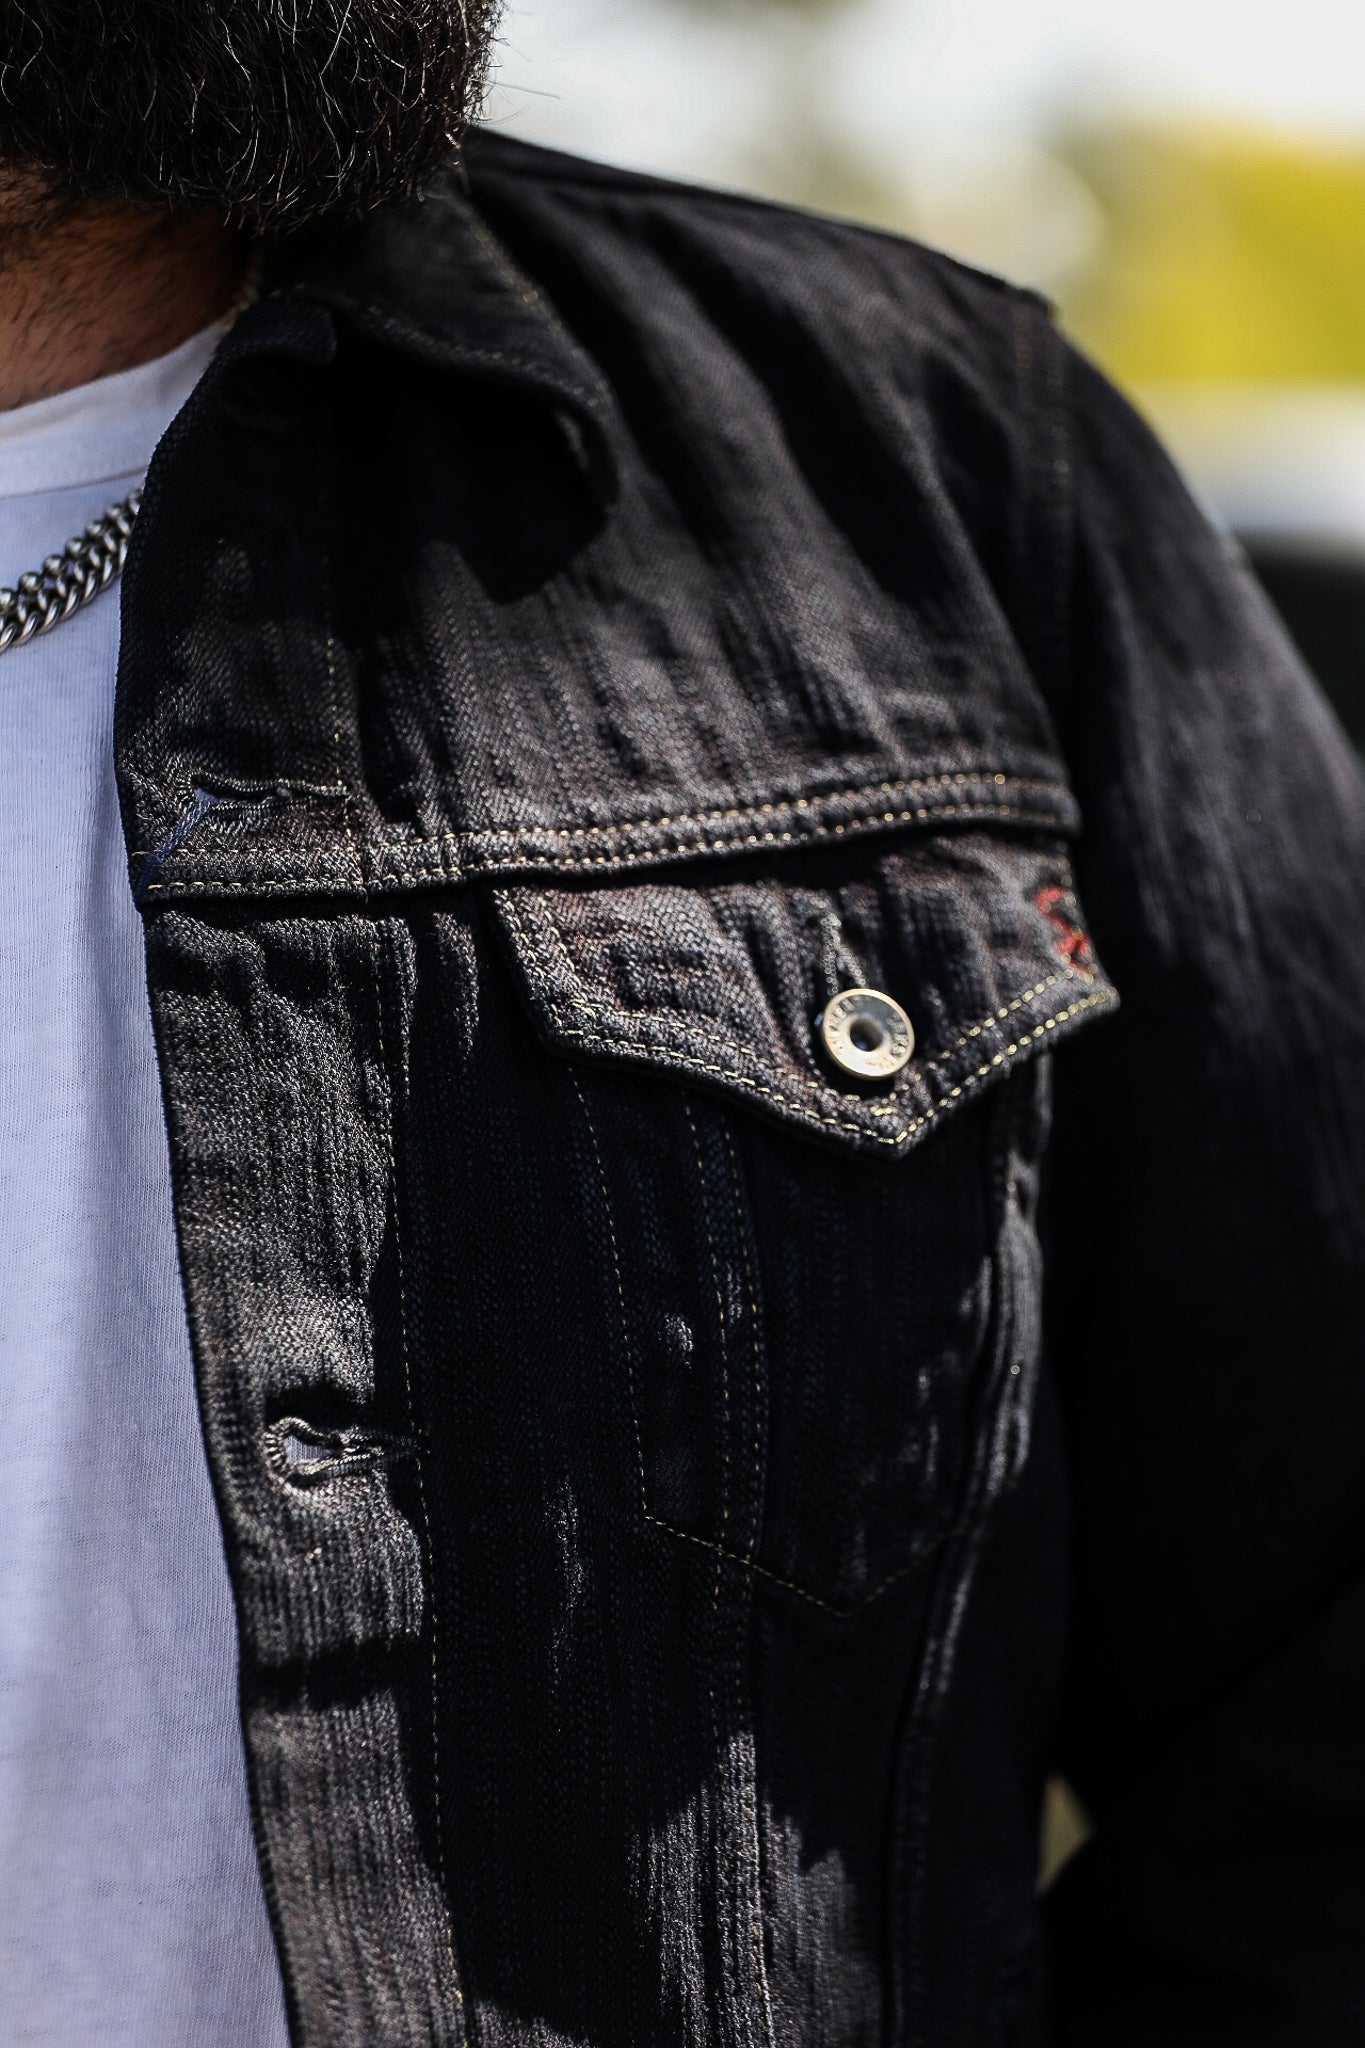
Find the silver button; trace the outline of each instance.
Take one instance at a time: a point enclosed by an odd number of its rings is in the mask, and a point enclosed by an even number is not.
[[[839,993],[816,1020],[816,1027],[828,1056],[843,1070],[862,1079],[882,1080],[899,1073],[912,1057],[915,1045],[914,1030],[904,1009],[883,991],[856,987]]]

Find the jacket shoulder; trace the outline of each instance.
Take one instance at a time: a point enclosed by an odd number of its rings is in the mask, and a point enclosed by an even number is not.
[[[899,308],[914,321],[923,342],[940,330],[950,348],[991,353],[992,342],[1013,341],[1020,327],[1052,323],[1052,308],[1037,294],[908,237],[841,218],[731,190],[635,171],[550,149],[482,128],[468,139],[463,162],[466,185],[475,202],[509,218],[537,219],[573,240],[576,232],[619,245],[635,242],[654,257],[692,258],[742,276],[749,290],[792,297],[814,308],[822,302],[847,307],[850,290],[865,313]]]

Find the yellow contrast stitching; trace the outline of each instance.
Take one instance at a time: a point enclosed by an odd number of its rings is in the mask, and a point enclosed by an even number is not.
[[[853,786],[823,795],[773,801],[757,805],[713,807],[699,811],[638,818],[618,823],[570,828],[547,828],[547,835],[574,840],[645,829],[665,830],[678,825],[703,825],[796,812],[803,813],[866,797],[900,795],[912,790],[980,785],[996,787],[1023,787],[1040,779],[964,772],[927,777],[903,778]],[[516,829],[506,828],[494,836],[517,837]],[[456,837],[460,834],[441,834],[439,838]]]
[[[930,1108],[893,1136],[875,1133],[848,1119],[812,1111],[785,1092],[752,1080],[745,1074],[666,1047],[650,1048],[663,1061],[685,1064],[718,1078],[729,1079],[750,1092],[776,1100],[807,1122],[844,1129],[887,1147],[901,1147],[918,1131],[936,1118],[949,1103],[960,1098],[994,1069],[1004,1066],[1026,1046],[1082,1012],[1114,1002],[1113,992],[1105,990],[1068,1007],[1018,1039],[968,1077],[934,1101]],[[594,1034],[561,1027],[565,1036],[592,1042]]]
[[[434,1544],[427,1498],[422,1440],[424,1433],[418,1421],[414,1400],[408,1328],[406,1281],[400,1213],[400,1197],[394,1129],[393,1079],[390,1075],[383,1020],[384,997],[382,983],[376,987],[376,1026],[380,1063],[389,1084],[389,1111],[386,1121],[386,1149],[391,1182],[394,1237],[399,1279],[400,1334],[406,1401],[415,1439],[415,1475],[424,1533],[427,1564],[431,1577],[428,1593],[431,1622],[431,1716],[433,1817],[446,1949],[461,2033],[465,2032],[463,1990],[456,1956],[442,1821],[439,1722],[438,1612],[435,1584]],[[336,708],[334,638],[329,632],[327,646],[328,672],[333,691],[332,704],[338,748],[340,741],[340,723]],[[343,815],[347,840],[354,854],[355,846],[348,802]]]
[[[806,832],[774,831],[735,838],[657,846],[632,853],[536,855],[501,855],[471,846],[462,864],[446,870],[455,879],[482,872],[581,872],[598,867],[615,871],[731,852],[737,848],[774,844],[818,845],[831,839],[900,823],[939,821],[965,815],[994,822],[1033,814],[1004,804],[974,806],[946,805],[872,815]],[[245,892],[265,894],[286,892],[335,893],[342,884],[316,881],[310,874],[276,870],[274,874],[243,881],[184,881],[149,884],[148,891],[179,894]],[[412,874],[429,875],[434,864],[412,868],[398,861],[377,877],[378,884],[401,884]],[[411,841],[397,845],[396,853],[417,850],[423,842]]]
[[[994,819],[1030,815],[1022,807],[987,801],[974,804],[943,804],[874,812],[834,825],[817,824],[810,832],[772,830],[710,840],[681,841],[631,854],[586,855],[575,853],[529,856],[503,856],[478,850],[484,841],[514,841],[519,837],[564,839],[621,834],[663,827],[662,821],[637,820],[623,825],[572,829],[536,827],[455,833],[376,843],[397,853],[464,840],[471,848],[468,866],[587,867],[613,864],[630,865],[658,859],[666,853],[678,858],[723,851],[734,845],[755,846],[773,843],[787,844],[835,837],[876,825],[954,817],[964,813]],[[741,819],[780,809],[814,811],[847,799],[833,796],[735,814]]]
[[[888,1148],[898,1149],[956,1100],[1042,1035],[1090,1008],[1107,1005],[1115,999],[1107,988],[1073,1004],[1020,1038],[931,1103],[929,1108],[894,1134],[880,1134],[847,1117],[813,1110],[784,1090],[756,1081],[737,1068],[725,1067],[665,1045],[648,1045],[648,1051],[662,1062],[684,1064],[779,1103],[809,1124],[845,1130]],[[925,1069],[942,1068],[963,1046],[1070,976],[1065,972],[1052,975],[964,1031],[952,1046],[922,1064]],[[640,1045],[622,1029],[611,1027],[600,1007],[584,998],[583,1006],[600,1011],[597,1031],[580,1030],[558,1021],[563,1007],[548,984],[540,964],[527,959],[528,972],[550,1006],[562,1036],[588,1043],[609,1039]],[[525,945],[527,934],[509,893],[503,892],[500,899],[514,929]],[[730,1051],[740,1050],[732,1042],[720,1040]]]
[[[763,1432],[765,1395],[757,1292],[749,1253],[746,1223],[747,1212],[731,1130],[722,1125],[749,1317],[753,1371],[753,1507],[744,1564],[752,1569],[763,1511]],[[775,2032],[763,1947],[761,1900],[757,1879],[761,1856],[756,1789],[756,1758],[753,1769],[743,1775],[742,1792],[747,1809],[755,1880],[750,1892],[751,1937],[755,1976],[763,2002],[767,2048],[773,2048]],[[735,1683],[739,1727],[746,1727],[743,1657],[736,1662]],[[748,1638],[741,1634],[741,1647]]]
[[[722,1127],[725,1144],[750,1319],[752,1356],[754,1371],[754,1424],[753,1447],[754,1507],[745,1559],[751,1563],[758,1538],[763,1506],[762,1434],[765,1391],[763,1381],[758,1303],[745,1226],[747,1207],[743,1196],[733,1138],[728,1127]]]
[[[561,1004],[546,981],[542,977],[540,985],[554,1009],[586,1010],[602,1018],[619,1018],[624,1020],[619,1029],[622,1036],[629,1032],[631,1021],[627,1013],[615,1011],[607,1003],[586,994],[573,993],[566,996]],[[733,1036],[684,1021],[676,1021],[674,1015],[662,1020],[668,1027],[682,1030],[689,1039],[705,1041],[738,1055],[750,1050]],[[577,984],[579,976],[559,926],[550,914],[539,905],[533,910],[527,909],[527,916],[546,929],[556,945],[570,980]],[[508,915],[518,931],[522,931],[517,912],[507,903]]]
[[[631,1418],[635,1445],[640,1510],[646,1521],[653,1521],[648,1509],[645,1467],[633,1362],[633,1348],[625,1302],[621,1264],[604,1164],[593,1121],[577,1075],[570,1071],[569,1077],[579,1104],[593,1152],[611,1251],[626,1364]]]
[[[621,1324],[637,1470],[638,1507],[644,1522],[661,1533],[717,1554],[840,1620],[862,1612],[903,1580],[919,1570],[934,1552],[971,1525],[972,1517],[959,1518],[916,1551],[906,1563],[884,1577],[868,1595],[851,1605],[839,1606],[754,1560],[755,1529],[746,1553],[737,1552],[712,1539],[700,1537],[657,1516],[649,1508],[638,1399],[619,1251],[600,1146],[577,1074],[568,1074],[580,1105],[592,1147],[610,1243]],[[1094,1008],[1111,1006],[1116,996],[1108,989],[1095,992],[1039,1024],[944,1093],[923,1116],[896,1137],[878,1138],[880,1144],[898,1146],[938,1116],[949,1103],[962,1097],[1033,1043],[1077,1015]],[[1056,974],[963,1033],[953,1051],[1067,976]],[[726,1075],[754,1092],[775,1097],[805,1119],[835,1124],[843,1120],[816,1116],[798,1103],[737,1073]],[[667,1056],[716,1074],[727,1072],[671,1051]],[[746,1250],[746,1272],[757,1345],[757,1314]],[[869,1135],[860,1125],[843,1125],[861,1136]],[[569,1036],[588,1038],[589,1033],[567,1032]],[[509,904],[514,926],[521,927]],[[732,1152],[731,1173],[737,1174]]]
[[[868,785],[823,796],[661,818],[642,818],[609,825],[572,828],[528,827],[413,835],[394,841],[370,841],[373,867],[382,867],[382,852],[396,857],[385,879],[402,880],[405,871],[401,856],[460,842],[466,849],[462,867],[471,872],[492,868],[536,872],[609,866],[618,869],[657,863],[665,854],[677,860],[730,851],[735,845],[756,846],[835,838],[874,827],[967,815],[1001,819],[1030,815],[1022,806],[986,801],[892,809],[832,825],[819,825],[817,816],[824,808],[886,793],[966,786],[1028,788],[1030,779],[973,773]],[[665,831],[674,825],[745,820],[794,812],[817,818],[815,831],[772,830],[651,848],[634,853],[523,855],[498,853],[495,846],[525,837],[578,841],[650,830]],[[263,894],[308,885],[326,890],[335,886],[277,869],[251,881],[153,883],[146,893],[195,893],[249,891]]]
[[[422,1517],[427,1558],[432,1577],[429,1593],[431,1624],[431,1715],[433,1790],[433,1816],[448,1960],[457,2007],[463,2012],[464,2001],[455,1951],[443,1833],[440,1766],[438,1633],[434,1548],[424,1473],[424,1460],[419,1450],[415,1461],[418,1496]],[[406,1401],[416,1436],[423,1437],[414,1402],[409,1340],[405,1267],[399,1212],[399,1191],[392,1104],[386,1123],[386,1148],[391,1179],[395,1246],[399,1276],[400,1330]],[[383,996],[380,990],[376,1003],[380,1060],[387,1074],[388,1066],[382,1018]]]
[[[916,1062],[920,1070],[942,1066],[966,1044],[1080,970],[1070,969],[1052,974],[966,1030],[947,1049]],[[595,997],[574,992],[559,1001],[546,979],[541,975],[537,980],[553,1009],[586,1010],[605,1020],[619,1020],[612,1035],[649,1047],[650,1041],[631,1037],[633,1019]],[[702,1040],[739,1056],[751,1050],[733,1036],[681,1019],[675,1013],[663,1019],[667,1027],[681,1031],[690,1040]],[[569,979],[576,984],[580,977],[558,923],[543,905],[524,906],[526,917],[548,932],[557,947]],[[499,892],[508,916],[518,933],[525,936],[520,916],[506,892]],[[892,1114],[892,1104],[884,1103],[873,1108],[873,1115]],[[904,1093],[916,1069],[907,1069],[907,1079],[892,1092]],[[861,1124],[847,1127],[862,1130]],[[761,1060],[761,1051],[753,1054]]]
[[[974,1517],[963,1517],[941,1531],[921,1547],[907,1563],[885,1577],[872,1592],[851,1605],[841,1606],[813,1593],[807,1588],[732,1550],[723,1554],[742,1568],[841,1620],[851,1618],[871,1605],[890,1588],[919,1569],[936,1550],[972,1524]],[[660,1532],[710,1551],[720,1548],[714,1540],[700,1537],[646,1511],[645,1520]]]
[[[721,1859],[730,1883],[734,1884],[729,1823],[725,1753],[721,1738],[716,1686],[716,1669],[720,1652],[720,1603],[724,1562],[729,1553],[725,1541],[728,1528],[731,1467],[730,1440],[729,1332],[706,1196],[706,1174],[690,1101],[684,1104],[701,1190],[702,1221],[706,1237],[717,1316],[720,1353],[722,1405],[722,1481],[720,1529],[715,1549],[716,1561],[711,1604],[711,1653],[708,1666],[707,1683],[716,1759],[716,1777]]]

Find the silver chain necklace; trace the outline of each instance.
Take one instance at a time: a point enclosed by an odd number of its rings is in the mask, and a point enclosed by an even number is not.
[[[142,500],[142,485],[137,486],[67,543],[63,552],[46,557],[40,570],[23,574],[14,588],[0,587],[0,655],[49,631],[99,596],[122,572]],[[251,251],[240,290],[226,317],[230,322],[255,301],[260,285],[260,255],[258,249]]]
[[[46,557],[40,570],[20,576],[16,588],[0,588],[0,654],[47,632],[97,597],[122,571],[143,494],[139,484],[118,504],[113,504],[80,535],[68,541],[63,552]]]

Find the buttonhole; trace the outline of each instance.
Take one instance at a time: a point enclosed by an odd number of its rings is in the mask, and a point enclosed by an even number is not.
[[[416,1456],[419,1446],[411,1437],[350,1425],[328,1429],[321,1428],[295,1414],[287,1414],[266,1428],[267,1457],[276,1471],[298,1486],[328,1481],[332,1476]]]
[[[310,1465],[335,1458],[338,1452],[334,1445],[304,1438],[292,1430],[283,1436],[283,1446],[287,1463],[291,1466]]]
[[[294,1484],[309,1485],[323,1481],[354,1461],[345,1434],[320,1430],[296,1415],[287,1415],[267,1430],[268,1455],[277,1470]]]

